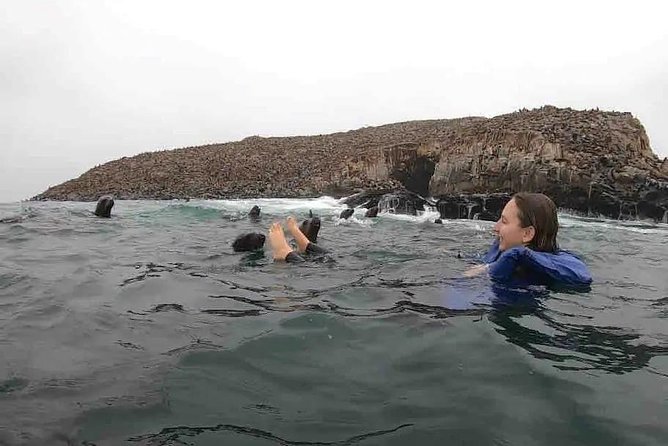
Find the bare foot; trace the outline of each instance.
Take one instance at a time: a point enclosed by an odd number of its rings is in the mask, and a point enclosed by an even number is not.
[[[282,227],[280,223],[274,222],[269,229],[268,236],[271,247],[273,252],[273,256],[274,260],[284,260],[287,256],[292,250],[285,238],[284,232]]]
[[[301,231],[294,217],[290,216],[287,219],[287,223],[288,229],[295,240],[298,246],[298,251],[301,253],[305,252],[310,241],[308,239]]]

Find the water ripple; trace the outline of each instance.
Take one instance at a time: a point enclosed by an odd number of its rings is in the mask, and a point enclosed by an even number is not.
[[[583,255],[596,278],[591,291],[568,293],[558,290],[506,290],[484,278],[464,279],[460,275],[488,247],[490,223],[452,220],[436,226],[420,217],[361,219],[337,225],[342,205],[335,200],[263,200],[266,219],[252,223],[244,216],[252,201],[117,202],[113,219],[95,219],[91,203],[36,203],[24,211],[20,206],[0,207],[0,218],[12,217],[0,227],[0,417],[17,443],[119,444],[125,441],[150,444],[174,444],[203,441],[208,433],[225,432],[280,444],[353,444],[367,440],[391,444],[536,444],[668,444],[668,410],[662,393],[668,374],[668,292],[664,262],[668,254],[668,226],[563,218],[560,244]],[[306,216],[310,207],[322,216],[321,243],[331,250],[331,261],[289,265],[272,262],[270,251],[243,255],[232,252],[231,243],[239,233],[266,230],[273,219]],[[361,419],[368,433],[350,437],[350,428]],[[371,427],[398,426],[392,429],[375,431]]]
[[[344,440],[327,442],[317,441],[293,441],[282,438],[270,432],[250,427],[227,424],[219,424],[214,426],[203,426],[193,427],[183,426],[164,428],[157,434],[147,434],[128,438],[127,441],[136,442],[147,442],[156,446],[171,444],[176,441],[181,441],[181,437],[195,437],[206,432],[212,432],[229,431],[242,435],[265,439],[284,446],[344,446],[357,444],[371,438],[383,436],[393,433],[405,428],[413,426],[413,424],[403,424],[391,429],[374,431],[358,435]]]

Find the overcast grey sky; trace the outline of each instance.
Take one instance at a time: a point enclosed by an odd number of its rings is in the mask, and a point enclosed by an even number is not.
[[[668,157],[668,14],[661,2],[595,1],[469,1],[465,2],[381,1],[142,1],[0,0],[0,202],[22,200],[107,161],[147,151],[237,140],[249,135],[276,136],[326,133],[407,120],[496,115],[547,104],[565,107],[630,111],[644,123],[655,153]]]

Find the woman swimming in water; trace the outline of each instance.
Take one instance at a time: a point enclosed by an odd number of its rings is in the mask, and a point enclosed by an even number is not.
[[[569,252],[559,249],[557,242],[558,223],[556,206],[552,200],[544,194],[534,193],[517,193],[506,205],[494,227],[496,239],[491,248],[483,258],[484,264],[469,269],[464,275],[473,276],[487,272],[492,279],[502,282],[520,285],[549,285],[581,287],[591,285],[592,278],[585,264],[578,258]]]

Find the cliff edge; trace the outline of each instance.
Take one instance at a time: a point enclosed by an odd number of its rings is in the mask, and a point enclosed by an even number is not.
[[[549,194],[560,207],[596,215],[600,214],[615,218],[638,218],[666,219],[668,208],[668,159],[660,160],[653,152],[642,124],[629,113],[592,110],[583,111],[546,106],[535,110],[524,110],[492,118],[472,117],[459,119],[404,122],[326,135],[290,137],[250,137],[237,142],[146,153],[113,161],[94,168],[79,177],[49,189],[32,200],[96,200],[100,195],[111,194],[120,199],[221,198],[343,196],[367,189],[405,188],[424,196],[438,197],[457,195],[526,191],[539,191]]]

